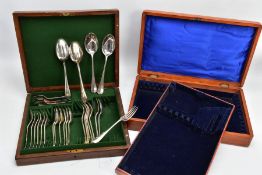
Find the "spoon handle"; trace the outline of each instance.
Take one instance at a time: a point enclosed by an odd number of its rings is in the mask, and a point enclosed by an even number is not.
[[[79,63],[77,63],[77,67],[79,75],[80,81],[81,94],[81,98],[84,103],[87,101],[87,95],[86,95],[83,83],[80,69]]]
[[[103,94],[104,90],[104,79],[105,71],[107,63],[107,58],[108,58],[106,55],[105,60],[105,61],[103,69],[102,75],[99,86],[97,92],[99,94]]]
[[[94,68],[94,64],[93,55],[91,55],[92,59],[91,57],[92,65],[92,72],[91,87],[91,91],[92,93],[96,93],[97,92],[97,88],[95,78]]]
[[[68,81],[67,74],[66,65],[64,61],[63,63],[64,73],[65,87],[65,95],[66,97],[70,97],[71,95],[71,94]]]

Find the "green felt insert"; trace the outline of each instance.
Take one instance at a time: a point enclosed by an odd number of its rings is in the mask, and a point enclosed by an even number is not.
[[[63,95],[63,91],[57,91],[55,92],[35,92],[31,94],[30,104],[29,108],[27,112],[26,125],[24,129],[23,137],[23,141],[22,148],[20,153],[23,154],[40,153],[53,151],[78,149],[91,148],[126,145],[126,142],[122,124],[119,124],[112,129],[110,133],[103,138],[98,144],[84,144],[84,137],[82,125],[81,120],[82,110],[79,106],[80,100],[80,91],[72,91],[72,99],[71,103],[56,105],[35,106],[32,100],[32,96],[38,94],[42,94],[51,97]],[[70,126],[71,130],[70,145],[61,145],[53,146],[52,133],[52,126],[54,119],[54,115],[53,113],[54,107],[65,107],[63,106],[71,107],[73,114],[73,120]],[[101,133],[111,126],[114,122],[118,120],[120,117],[118,106],[116,98],[116,93],[114,88],[106,88],[103,95],[99,95],[91,93],[90,91],[86,91],[89,101],[92,105],[95,110],[96,106],[94,102],[94,98],[98,98],[102,101],[103,107],[103,112],[101,116]],[[30,132],[30,128],[28,134],[28,139],[27,146],[25,141],[26,135],[26,127],[30,120],[30,110],[35,111],[47,111],[48,113],[49,120],[46,133],[47,139],[47,144],[40,146],[36,146],[30,145],[31,139]],[[58,125],[56,125],[57,142],[59,142],[58,129]],[[91,118],[92,118],[93,129],[95,128],[94,121],[94,113]]]
[[[94,57],[95,71],[95,76],[98,83],[101,76],[104,63],[104,55],[102,54],[101,47],[102,41],[105,36],[110,33],[115,35],[114,29],[115,27],[115,15],[90,15],[88,16],[61,16],[39,17],[19,17],[22,36],[23,47],[25,54],[26,61],[29,78],[30,87],[42,87],[64,85],[64,79],[62,62],[57,59],[55,52],[55,47],[56,43],[59,38],[64,38],[69,45],[73,41],[78,41],[80,44],[84,52],[83,60],[80,64],[84,83],[91,83],[91,58],[84,48],[84,38],[87,33],[92,32],[97,35],[99,43],[99,48]],[[69,58],[66,62],[68,77],[69,85],[78,85],[79,81],[76,64],[72,62]],[[105,77],[105,82],[115,82],[115,56],[114,54],[109,57]]]

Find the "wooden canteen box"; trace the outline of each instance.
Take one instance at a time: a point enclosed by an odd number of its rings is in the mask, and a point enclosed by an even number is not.
[[[119,10],[99,10],[97,11],[54,11],[32,12],[14,12],[13,15],[16,33],[21,59],[27,93],[24,111],[15,158],[17,165],[25,165],[77,159],[117,156],[123,155],[129,147],[130,142],[126,124],[123,123],[117,126],[100,142],[96,144],[84,144],[83,139],[84,135],[81,122],[82,108],[78,106],[81,102],[79,80],[76,64],[69,59],[66,62],[68,78],[71,91],[71,102],[67,104],[36,106],[32,100],[32,96],[39,94],[45,95],[49,97],[64,95],[64,75],[62,63],[56,56],[55,51],[56,42],[60,38],[64,38],[69,44],[73,41],[79,42],[84,52],[83,58],[80,64],[84,85],[90,104],[95,99],[100,99],[103,105],[103,112],[101,116],[101,129],[102,131],[108,128],[124,114],[119,88]],[[105,59],[101,49],[102,40],[105,36],[110,33],[115,36],[116,45],[115,50],[108,60],[105,78],[105,92],[101,95],[95,94],[90,92],[91,72],[91,57],[84,49],[84,43],[85,35],[91,32],[95,33],[99,42],[99,48],[94,57],[95,77],[99,83]],[[54,116],[53,112],[55,107],[63,107],[63,105],[71,109],[73,116],[71,127],[71,140],[69,145],[63,145],[53,146],[51,130],[54,120]],[[30,119],[30,111],[34,110],[39,111],[44,110],[48,115],[48,121],[46,129],[46,144],[42,146],[34,146],[30,148],[26,145],[25,140],[27,127]]]
[[[130,103],[130,107],[134,105],[138,106],[139,110],[133,118],[128,121],[128,129],[139,131],[169,83],[173,81],[185,84],[231,103],[236,107],[228,126],[222,137],[222,143],[244,146],[249,146],[253,137],[253,133],[243,90],[242,90],[255,50],[261,31],[261,24],[256,22],[192,15],[148,10],[143,12],[141,26],[140,42],[138,62],[137,75]]]

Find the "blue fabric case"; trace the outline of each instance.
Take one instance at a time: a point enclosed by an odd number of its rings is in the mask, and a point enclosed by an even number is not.
[[[146,18],[142,60],[142,70],[158,72],[203,78],[236,82],[240,82],[244,64],[245,64],[256,29],[252,27],[248,27],[225,24],[205,22],[160,17],[152,16],[147,16]]]
[[[171,83],[167,90],[146,123],[138,136],[121,162],[118,167],[119,168],[133,175],[158,175],[163,174],[167,175],[171,174],[184,175],[201,175],[205,174],[213,157],[223,131],[229,118],[230,114],[233,109],[233,105],[228,104],[207,95],[199,91],[194,90],[179,84]],[[162,84],[155,88],[157,89],[162,88]]]

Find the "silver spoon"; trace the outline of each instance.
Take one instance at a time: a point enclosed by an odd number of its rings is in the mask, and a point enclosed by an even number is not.
[[[105,56],[105,61],[103,70],[102,75],[99,86],[97,92],[99,94],[103,94],[104,90],[104,78],[106,66],[108,57],[113,54],[113,53],[115,49],[115,39],[113,35],[112,34],[108,34],[104,39],[102,43],[102,51]]]
[[[84,43],[86,51],[91,55],[92,67],[92,71],[91,88],[91,92],[95,93],[97,92],[97,88],[95,79],[94,66],[94,62],[93,57],[94,59],[94,55],[97,51],[98,47],[98,40],[95,34],[94,33],[90,33],[86,35]]]
[[[64,73],[65,87],[65,96],[70,98],[71,94],[68,81],[67,76],[66,66],[65,62],[68,58],[69,54],[69,49],[68,45],[64,39],[58,39],[56,46],[56,54],[59,60],[63,62]]]
[[[87,101],[87,95],[86,95],[83,83],[81,74],[80,65],[79,65],[81,61],[83,56],[83,52],[78,42],[72,42],[70,46],[70,48],[69,52],[71,60],[77,64],[78,73],[79,73],[80,82],[81,94],[81,98],[84,103]]]

